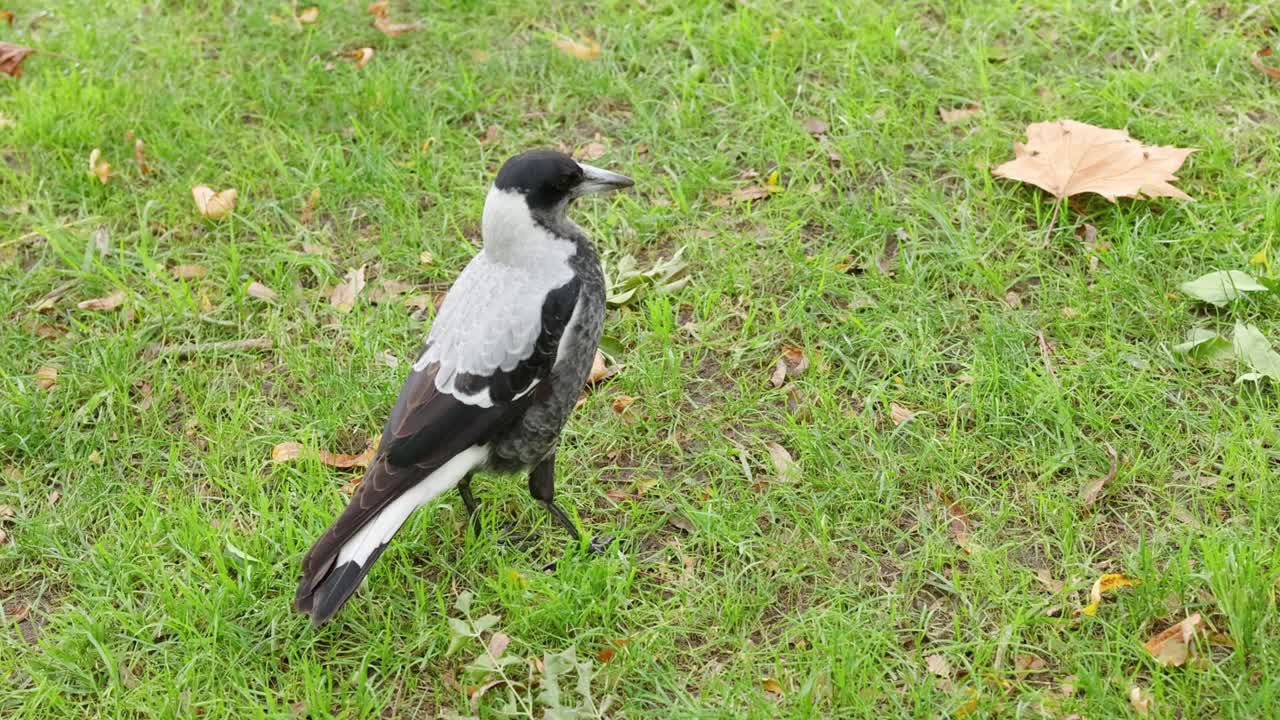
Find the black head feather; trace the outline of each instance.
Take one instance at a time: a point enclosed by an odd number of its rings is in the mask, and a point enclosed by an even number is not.
[[[513,190],[525,195],[529,207],[537,209],[551,209],[565,200],[582,180],[584,171],[571,157],[553,150],[533,150],[512,157],[501,167],[494,184],[499,190]]]

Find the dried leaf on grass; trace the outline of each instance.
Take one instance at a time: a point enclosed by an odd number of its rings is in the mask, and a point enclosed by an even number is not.
[[[910,420],[916,415],[916,411],[911,410],[895,402],[891,402],[890,407],[890,416],[895,426],[899,426]]]
[[[0,42],[0,73],[4,73],[16,78],[21,76],[23,63],[27,57],[36,52],[33,48],[6,42]]]
[[[981,112],[981,105],[974,103],[970,103],[953,109],[938,108],[939,115],[944,123],[949,124],[957,123],[970,118]]]
[[[784,693],[781,684],[777,681],[771,678],[765,678],[761,680],[761,688],[767,693],[774,695],[778,697],[782,697]]]
[[[393,22],[386,16],[374,18],[374,27],[385,35],[391,37],[395,37],[404,34],[417,31],[422,29],[424,25],[421,21],[417,21],[406,23],[399,23]]]
[[[237,190],[232,188],[216,192],[209,186],[202,184],[198,184],[191,189],[194,203],[199,214],[203,217],[210,219],[219,219],[225,217],[234,210],[238,194]]]
[[[1028,143],[1014,143],[1015,159],[992,170],[994,175],[1033,184],[1061,199],[1087,192],[1096,193],[1114,202],[1117,197],[1171,197],[1190,200],[1190,196],[1169,183],[1177,179],[1174,174],[1194,149],[1165,146],[1146,146],[1131,138],[1126,131],[1102,128],[1070,120],[1033,123],[1027,129]]]
[[[87,175],[91,177],[96,177],[100,183],[105,184],[108,182],[112,173],[112,166],[107,162],[101,159],[101,152],[99,148],[94,148],[89,155]]]
[[[1182,621],[1167,628],[1144,643],[1144,647],[1156,660],[1162,666],[1180,667],[1186,662],[1191,653],[1195,636],[1204,630],[1200,613],[1194,613]]]
[[[933,674],[939,677],[946,678],[950,678],[953,673],[951,666],[945,657],[939,654],[931,654],[925,658],[927,669]]]
[[[973,525],[970,518],[962,505],[947,494],[943,492],[939,494],[942,501],[946,506],[948,521],[948,533],[960,548],[967,550],[970,548],[970,533]]]
[[[800,478],[800,468],[788,450],[776,442],[769,441],[766,445],[775,470],[776,475],[781,482],[797,482]]]
[[[296,17],[299,23],[302,24],[313,24],[318,21],[320,12],[318,6],[311,6],[300,9]]]
[[[615,396],[611,404],[611,407],[614,413],[622,414],[635,402],[636,398],[623,394]]]
[[[1152,708],[1153,699],[1149,692],[1137,686],[1130,688],[1129,697],[1130,705],[1138,716],[1145,717],[1149,715]]]
[[[346,313],[353,309],[355,301],[365,286],[365,275],[366,265],[362,265],[358,268],[350,270],[345,277],[344,282],[340,283],[332,292],[330,298],[331,305],[341,312]]]
[[[356,68],[362,68],[366,66],[374,56],[374,50],[369,47],[364,47],[341,53],[342,57],[352,60]]]
[[[1280,79],[1280,69],[1266,65],[1262,58],[1268,58],[1273,55],[1273,51],[1271,47],[1264,47],[1257,51],[1250,57],[1250,61],[1254,68],[1274,79]]]
[[[200,264],[180,264],[172,267],[169,271],[173,277],[180,280],[202,278],[208,274],[208,267]]]
[[[35,374],[35,380],[37,385],[41,388],[47,390],[52,390],[56,385],[58,377],[58,372],[56,368],[48,367],[40,367]]]
[[[829,128],[828,123],[817,118],[809,117],[804,120],[802,125],[806,131],[813,135],[818,136],[826,134]]]
[[[1139,579],[1131,578],[1121,574],[1104,574],[1097,579],[1093,585],[1090,592],[1091,601],[1088,605],[1078,611],[1082,615],[1095,616],[1101,605],[1103,594],[1119,588],[1137,586],[1143,582]]]
[[[593,39],[586,36],[576,39],[564,36],[551,39],[551,44],[565,54],[580,60],[593,60],[600,56],[602,49],[599,43]]]
[[[357,467],[366,467],[376,455],[378,442],[376,441],[361,453],[354,455],[330,452],[325,450],[316,450],[316,457],[322,464],[339,469],[345,469]],[[307,450],[303,444],[295,441],[280,442],[272,448],[271,459],[273,463],[287,462],[300,458]]]
[[[278,293],[269,287],[257,281],[251,281],[246,288],[246,294],[255,298],[269,301],[278,299]]]
[[[726,207],[733,204],[766,199],[783,190],[780,184],[780,172],[776,170],[768,176],[763,184],[755,184],[736,188],[727,196],[723,196],[712,202],[717,206]]]
[[[1105,475],[1090,482],[1082,489],[1080,499],[1084,509],[1091,509],[1107,485],[1115,479],[1118,471],[1119,460],[1117,452],[1111,444],[1107,443],[1105,448],[1110,460],[1110,466]]]
[[[597,350],[594,356],[592,367],[585,383],[588,387],[598,384],[616,375],[618,371],[618,367],[607,365],[606,359],[603,353]]]
[[[1041,568],[1036,571],[1036,579],[1049,593],[1057,593],[1061,591],[1065,588],[1065,584],[1061,581],[1054,579],[1050,570],[1045,568]]]
[[[122,290],[114,290],[107,295],[102,297],[83,301],[77,304],[78,308],[84,310],[107,311],[113,310],[119,307],[125,299],[125,292]]]
[[[140,175],[145,175],[149,173],[151,169],[145,158],[145,143],[139,138],[134,141],[134,159]]]
[[[770,377],[770,384],[777,388],[783,387],[789,378],[795,378],[800,376],[809,368],[810,364],[804,349],[799,346],[788,343],[783,346],[781,355],[776,362],[773,372]]]

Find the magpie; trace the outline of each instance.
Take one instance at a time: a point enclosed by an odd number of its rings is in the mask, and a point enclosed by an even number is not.
[[[571,520],[554,500],[555,459],[560,433],[584,386],[601,335],[606,296],[600,260],[587,234],[565,215],[577,197],[632,186],[631,178],[577,162],[561,152],[534,149],[506,160],[486,196],[482,219],[482,249],[471,259],[448,292],[385,425],[377,451],[348,505],[306,554],[293,606],[318,626],[329,620],[345,603],[413,511],[456,486],[474,523],[478,507],[469,486],[477,471],[528,472],[528,491],[576,541],[580,537]]]

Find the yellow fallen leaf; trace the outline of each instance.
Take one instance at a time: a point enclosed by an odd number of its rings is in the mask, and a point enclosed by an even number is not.
[[[1249,258],[1249,264],[1262,266],[1268,270],[1270,269],[1270,264],[1266,248],[1260,250]]]
[[[36,371],[35,376],[36,382],[39,387],[46,390],[52,390],[56,385],[58,376],[58,372],[56,368],[48,367],[41,367]]]
[[[101,159],[101,152],[99,148],[94,148],[89,155],[88,166],[88,175],[96,178],[103,184],[107,183],[112,173],[112,167],[109,163]]]
[[[1104,574],[1097,579],[1093,585],[1090,592],[1091,603],[1078,611],[1082,615],[1092,616],[1096,615],[1100,607],[1103,594],[1122,587],[1133,587],[1143,583],[1140,579],[1130,578],[1122,574]]]
[[[319,17],[319,8],[316,6],[310,6],[299,11],[297,17],[298,22],[302,24],[312,24],[317,22]]]
[[[783,689],[779,682],[771,678],[763,678],[761,682],[762,689],[766,692],[780,697],[784,694]]]
[[[601,54],[602,48],[594,39],[584,36],[579,40],[563,36],[551,39],[552,44],[564,53],[581,60],[593,60]]]
[[[134,155],[135,163],[141,175],[147,175],[150,171],[150,167],[145,158],[145,144],[139,137],[134,144]]]
[[[1185,619],[1171,626],[1148,640],[1143,647],[1163,666],[1180,667],[1186,662],[1190,654],[1194,637],[1202,630],[1202,618],[1200,613],[1194,613]]]
[[[114,310],[122,304],[125,298],[125,294],[123,290],[114,290],[106,296],[83,301],[77,304],[78,308],[84,310],[92,310],[107,311]]]
[[[238,193],[236,189],[232,188],[217,192],[208,186],[200,183],[192,188],[192,196],[198,212],[203,217],[216,220],[224,217],[234,211]]]
[[[635,402],[636,398],[626,395],[619,395],[614,398],[611,406],[613,411],[620,414],[624,412]]]
[[[301,456],[304,446],[296,441],[288,441],[277,444],[272,450],[271,457],[273,463],[277,463],[284,462],[296,459]]]
[[[1169,183],[1177,179],[1174,174],[1194,150],[1167,146],[1146,146],[1131,138],[1126,131],[1102,128],[1070,120],[1033,123],[1027,129],[1028,143],[1014,143],[1015,159],[993,169],[993,175],[1035,184],[1060,199],[1086,192],[1096,193],[1114,202],[1117,197],[1171,197],[1190,200],[1190,196]]]
[[[376,454],[378,446],[377,440],[358,455],[335,453],[323,450],[318,451],[318,457],[321,463],[328,466],[341,469],[356,467],[365,467],[372,461]]]

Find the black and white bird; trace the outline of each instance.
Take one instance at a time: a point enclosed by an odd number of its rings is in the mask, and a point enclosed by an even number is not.
[[[468,485],[474,472],[485,470],[503,472],[528,471],[528,491],[576,541],[579,535],[571,520],[554,501],[555,457],[561,431],[585,384],[601,334],[606,295],[599,257],[585,232],[565,216],[567,208],[580,196],[632,186],[628,177],[580,163],[556,151],[536,150],[515,156],[503,164],[486,198],[482,223],[483,245],[449,290],[384,428],[379,448],[348,506],[306,554],[294,604],[318,626],[328,620],[347,601],[384,549],[414,510],[456,486],[473,520],[478,507]]]

